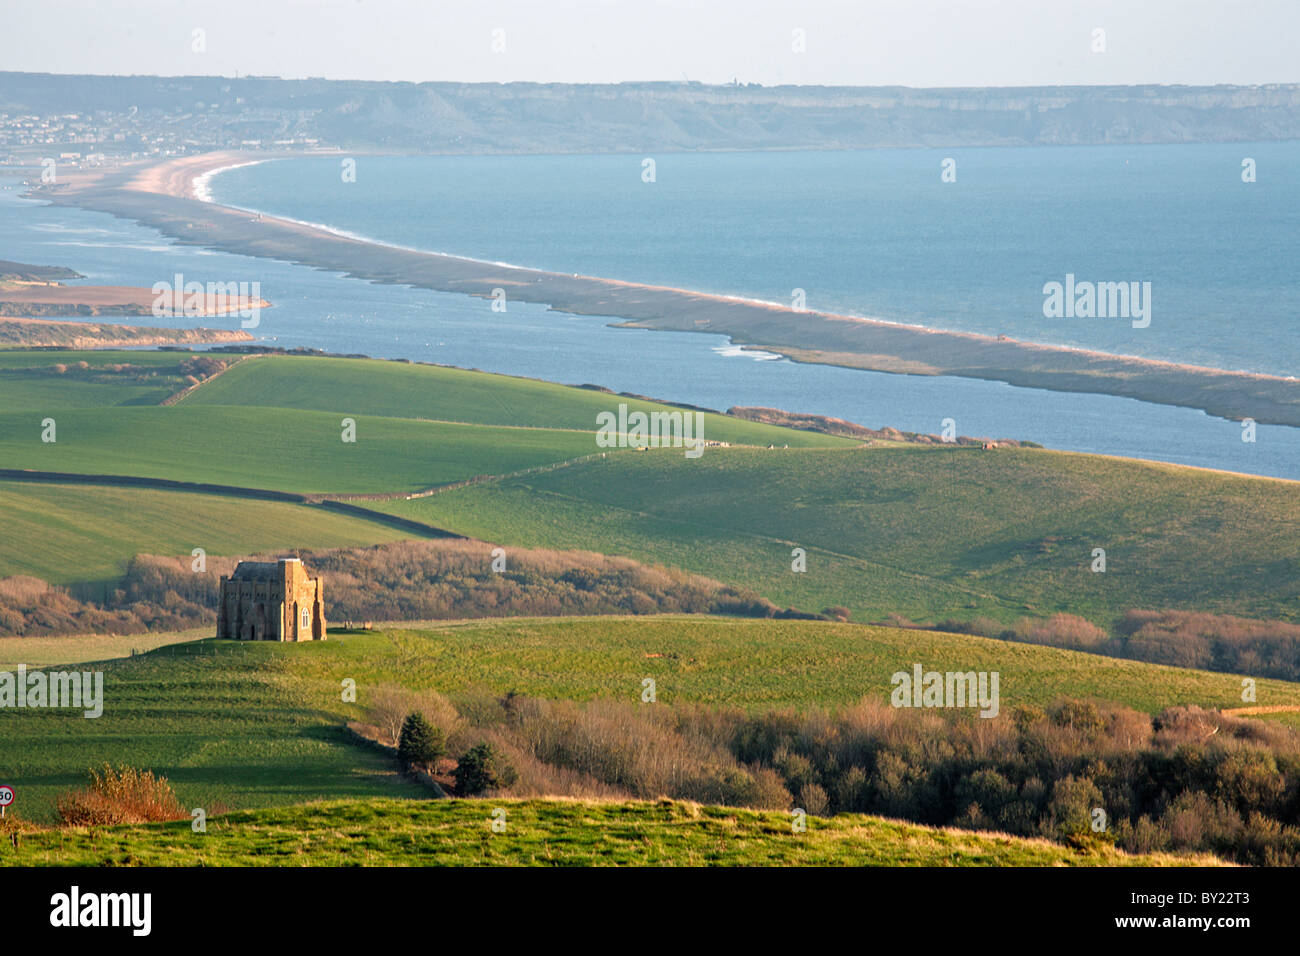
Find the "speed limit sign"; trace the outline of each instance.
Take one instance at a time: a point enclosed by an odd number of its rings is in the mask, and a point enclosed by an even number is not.
[[[10,787],[6,785],[0,785],[0,816],[4,814],[4,809],[14,801],[15,795],[14,790]]]

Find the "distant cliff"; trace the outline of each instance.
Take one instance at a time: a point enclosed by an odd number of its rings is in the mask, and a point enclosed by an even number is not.
[[[0,260],[0,289],[6,284],[23,283],[34,283],[38,284],[51,283],[57,284],[57,280],[80,279],[85,277],[69,268],[58,266],[43,266]]]
[[[111,347],[136,347],[252,341],[254,336],[241,329],[209,329],[205,328],[179,329],[0,317],[0,348],[62,348],[75,350]]]
[[[0,73],[0,113],[41,115],[75,113],[111,128],[116,120],[128,121],[135,148],[164,131],[199,149],[292,141],[298,144],[428,152],[541,152],[833,148],[1000,145],[1213,142],[1300,139],[1300,85],[915,89],[900,87],[709,86],[693,83],[627,83],[612,85],[407,83],[202,77],[111,77]]]

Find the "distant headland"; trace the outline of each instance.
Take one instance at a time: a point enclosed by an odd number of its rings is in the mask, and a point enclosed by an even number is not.
[[[97,76],[0,72],[0,105],[11,114],[53,117],[45,127],[30,131],[32,145],[45,142],[96,143],[92,151],[110,153],[123,147],[97,136],[103,128],[123,135],[127,153],[324,147],[426,153],[544,153],[1056,145],[1274,141],[1300,138],[1300,84],[1191,86],[1164,85],[935,88],[633,82],[611,84],[403,82],[203,76]],[[26,141],[0,137],[0,151],[16,152]]]

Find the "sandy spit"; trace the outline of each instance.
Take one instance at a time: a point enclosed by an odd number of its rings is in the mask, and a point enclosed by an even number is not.
[[[556,273],[364,241],[316,226],[225,207],[196,198],[194,180],[218,169],[275,156],[220,152],[67,177],[59,189],[40,194],[54,202],[112,213],[153,227],[181,241],[230,252],[304,264],[368,280],[488,297],[502,288],[509,299],[537,303],[568,313],[615,317],[640,327],[725,334],[738,343],[784,354],[796,360],[903,374],[954,375],[1059,391],[1115,395],[1156,403],[1196,408],[1224,418],[1300,426],[1300,380],[1022,342],[1006,338],[920,328],[824,312],[800,311],[776,304],[588,276]]]

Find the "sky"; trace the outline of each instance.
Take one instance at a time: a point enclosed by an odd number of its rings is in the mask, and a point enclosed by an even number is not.
[[[698,0],[179,0],[0,0],[0,70],[64,73],[316,77],[381,80],[489,82],[606,82],[683,79],[711,83],[951,86],[1269,83],[1300,81],[1296,39],[1300,32],[1300,0]]]

